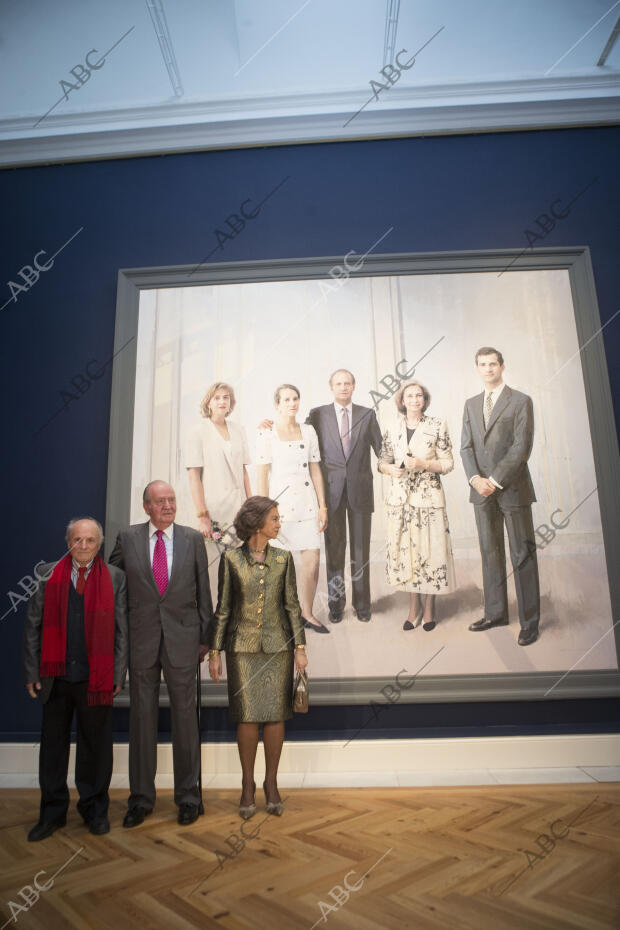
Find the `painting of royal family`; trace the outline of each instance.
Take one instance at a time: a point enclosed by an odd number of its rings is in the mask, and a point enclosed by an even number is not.
[[[313,331],[292,350],[287,338],[256,344],[242,327],[231,342],[224,315],[216,336],[224,341],[206,352],[212,364],[201,364],[199,339],[186,361],[185,413],[179,416],[176,439],[164,432],[150,462],[134,458],[135,488],[156,477],[174,484],[181,521],[197,528],[205,539],[214,603],[218,600],[218,570],[226,551],[247,546],[235,533],[235,519],[245,501],[257,496],[277,502],[278,532],[265,546],[290,553],[312,675],[332,678],[380,675],[434,653],[435,674],[540,671],[569,669],[603,633],[603,639],[584,660],[583,668],[617,668],[610,605],[596,493],[582,505],[578,498],[595,487],[591,446],[576,429],[586,410],[581,379],[571,382],[572,404],[564,402],[556,423],[550,413],[563,385],[554,383],[545,394],[537,382],[531,394],[520,378],[534,367],[522,355],[522,339],[510,325],[503,325],[505,342],[477,339],[468,331],[448,353],[449,338],[422,326],[414,349],[401,339],[402,359],[394,374],[380,381],[368,377],[360,334],[344,311],[340,326]],[[562,453],[574,440],[581,443],[568,478],[557,473]],[[170,419],[168,407],[152,406],[150,434]],[[464,391],[458,396],[459,379],[450,377],[450,359],[458,359]],[[328,367],[321,359],[322,343],[338,336],[325,354],[337,363]],[[144,468],[164,467],[166,460],[177,464],[166,473],[146,474]],[[177,456],[162,453],[167,441],[179,447]],[[145,410],[146,384],[135,387]],[[581,523],[567,513],[582,508]]]

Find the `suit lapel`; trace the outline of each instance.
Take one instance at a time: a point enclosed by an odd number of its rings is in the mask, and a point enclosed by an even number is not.
[[[335,409],[333,404],[329,404],[325,412],[325,419],[327,431],[330,434],[335,452],[339,451],[344,462],[345,459],[344,452],[342,448],[342,444],[338,428],[338,421]]]
[[[400,465],[404,458],[408,448],[405,417],[401,415],[398,419],[397,427],[396,440],[394,444],[394,456],[395,464]]]
[[[368,414],[364,409],[357,405],[352,405],[352,414],[351,416],[352,422],[350,427],[351,439],[348,458],[351,458],[355,446],[359,438],[363,421]]]
[[[425,458],[427,451],[425,437],[429,428],[426,416],[423,414],[419,424],[416,428],[411,440],[407,446],[409,452],[419,458]]]
[[[188,541],[183,527],[174,524],[173,537],[173,549],[172,570],[167,589],[163,596],[165,597],[176,578],[180,572],[184,563],[188,549]]]
[[[133,534],[132,537],[144,576],[148,580],[159,597],[159,592],[154,578],[150,556],[149,539],[148,529],[149,525],[148,522],[139,526]]]
[[[484,395],[484,391],[480,394],[475,396],[470,402],[470,408],[472,412],[473,420],[476,426],[481,440],[484,441],[485,435],[485,431],[483,413]]]
[[[235,474],[233,462],[232,458],[233,432],[228,423],[228,429],[230,440],[226,441],[219,433],[219,432],[213,423],[209,421],[212,429],[216,435],[215,439],[220,442],[224,456],[234,482],[236,487],[238,483]]]
[[[499,416],[507,407],[510,401],[512,392],[508,386],[505,385],[500,395],[493,408],[490,419],[488,423],[486,433],[487,435]]]

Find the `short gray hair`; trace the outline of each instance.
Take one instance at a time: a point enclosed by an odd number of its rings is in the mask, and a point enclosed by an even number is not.
[[[87,520],[94,523],[98,528],[100,539],[100,546],[103,542],[104,536],[102,525],[92,516],[80,516],[71,519],[66,527],[65,540],[68,547],[69,545],[73,529],[76,523],[83,520]]]

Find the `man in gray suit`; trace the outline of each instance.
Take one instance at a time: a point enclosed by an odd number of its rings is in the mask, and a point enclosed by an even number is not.
[[[170,698],[174,776],[174,800],[179,808],[178,821],[181,825],[193,824],[201,811],[202,801],[199,788],[200,742],[196,719],[195,675],[197,662],[202,662],[207,650],[207,627],[213,616],[206,553],[202,535],[195,530],[175,523],[176,501],[174,490],[164,481],[152,481],[144,489],[143,506],[150,520],[120,532],[109,561],[126,571],[129,597],[130,699],[129,768],[130,796],[123,826],[137,827],[153,809],[156,797],[155,786],[159,689],[162,669]]]
[[[67,782],[72,717],[76,716],[76,747],[75,780],[79,795],[78,810],[93,835],[109,833],[108,809],[109,799],[108,791],[113,768],[112,699],[124,686],[128,656],[127,615],[127,587],[124,573],[115,567],[108,567],[99,553],[103,540],[102,526],[95,519],[88,517],[69,521],[66,532],[67,552],[59,561],[42,565],[37,587],[28,605],[23,636],[23,666],[27,692],[43,704],[39,765],[41,796],[39,820],[27,837],[30,842],[43,840],[65,824],[69,801]]]
[[[466,401],[463,418],[461,456],[470,487],[470,499],[474,508],[482,558],[485,616],[469,626],[471,631],[481,631],[508,624],[507,583],[504,537],[504,525],[507,531],[514,574],[521,630],[518,639],[519,645],[526,646],[537,640],[540,615],[539,580],[531,505],[536,499],[527,463],[532,448],[534,427],[532,399],[527,395],[512,389],[503,382],[504,360],[500,351],[486,345],[476,352],[475,363],[485,391]]]

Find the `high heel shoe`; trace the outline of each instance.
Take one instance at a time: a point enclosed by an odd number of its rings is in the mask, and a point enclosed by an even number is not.
[[[423,629],[426,631],[431,631],[435,628],[436,624],[435,619],[435,595],[427,595],[426,598],[431,598],[431,619],[423,623]]]
[[[422,606],[416,616],[413,623],[408,619],[404,622],[403,626],[403,630],[409,630],[413,629],[421,624],[423,616],[424,610]]]
[[[318,625],[318,626],[312,623],[302,616],[301,618],[303,622],[305,628],[313,630],[320,634],[327,634],[331,631],[321,624]]]
[[[267,813],[277,816],[281,816],[283,812],[283,801],[275,802],[271,802],[266,800],[266,807]],[[265,797],[267,797],[266,792],[265,783],[263,783],[263,789],[265,793]]]
[[[257,808],[254,801],[249,805],[245,805],[239,804],[239,815],[242,819],[247,820],[251,818],[256,812]],[[254,783],[253,787],[255,793],[256,787]]]

